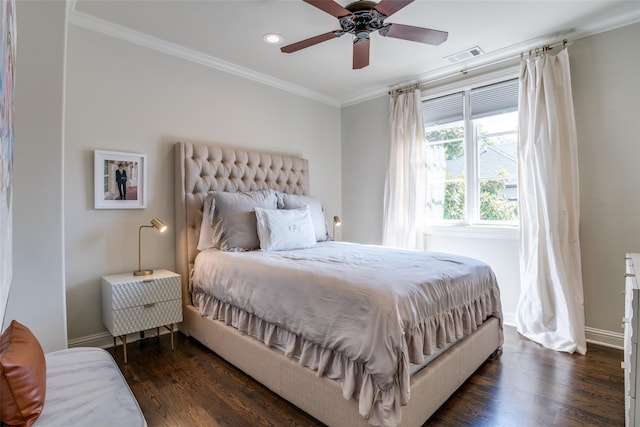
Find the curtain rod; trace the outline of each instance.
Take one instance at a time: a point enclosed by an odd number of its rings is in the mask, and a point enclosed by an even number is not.
[[[563,49],[566,48],[568,41],[569,40],[565,39],[561,42],[560,42],[553,44],[546,44],[538,48],[532,49],[528,51],[528,53],[531,57],[531,55],[538,54],[543,52],[547,52],[558,46],[562,43]],[[521,52],[520,55],[521,60],[524,56],[526,52]]]
[[[417,89],[419,89],[422,84],[421,84],[416,83],[411,85],[404,87],[392,90],[391,89],[388,93],[389,95],[396,94],[404,93]]]
[[[565,49],[569,42],[566,38],[561,41],[554,43],[546,44],[540,47],[537,47],[528,51],[513,55],[487,63],[470,68],[464,68],[456,73],[450,74],[420,83],[415,83],[408,86],[390,90],[387,94],[392,95],[408,92],[415,89],[424,89],[425,86],[432,83],[451,78],[458,73],[464,74],[498,64],[516,59],[520,56],[521,60],[527,52],[530,55],[549,51],[556,47],[561,46]]]

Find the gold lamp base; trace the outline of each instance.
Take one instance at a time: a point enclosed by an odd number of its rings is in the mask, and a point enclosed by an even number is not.
[[[149,275],[153,274],[153,270],[137,270],[133,272],[134,276],[142,276]]]

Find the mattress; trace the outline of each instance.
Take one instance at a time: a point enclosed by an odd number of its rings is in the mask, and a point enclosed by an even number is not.
[[[490,266],[476,260],[454,255],[324,241],[315,248],[280,252],[226,252],[211,250],[201,252],[196,259],[191,279],[192,301],[202,315],[222,320],[268,345],[281,345],[288,356],[296,357],[300,364],[341,382],[344,397],[358,399],[360,414],[373,425],[393,425],[399,422],[400,407],[408,402],[410,364],[423,365],[425,357],[471,333],[490,316],[501,318],[499,289]]]

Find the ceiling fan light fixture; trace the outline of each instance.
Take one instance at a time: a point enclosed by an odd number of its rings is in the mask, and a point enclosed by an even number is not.
[[[280,34],[274,33],[268,33],[263,36],[263,41],[268,44],[275,45],[279,44],[283,42],[283,38]]]
[[[369,31],[363,30],[359,31],[356,31],[355,34],[356,38],[360,40],[364,40],[369,39]]]

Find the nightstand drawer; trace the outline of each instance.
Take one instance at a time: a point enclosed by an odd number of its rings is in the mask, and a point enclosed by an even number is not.
[[[181,300],[173,300],[155,303],[151,303],[144,305],[113,311],[113,330],[110,331],[112,335],[117,336],[157,327],[182,321],[182,307]]]
[[[109,276],[107,281],[107,278],[103,278],[103,286],[107,287],[106,291],[110,294],[105,302],[109,305],[112,310],[116,310],[177,299],[181,299],[181,283],[180,276],[175,274],[171,275],[154,274],[153,276],[147,278],[135,277],[131,275],[115,276]]]

